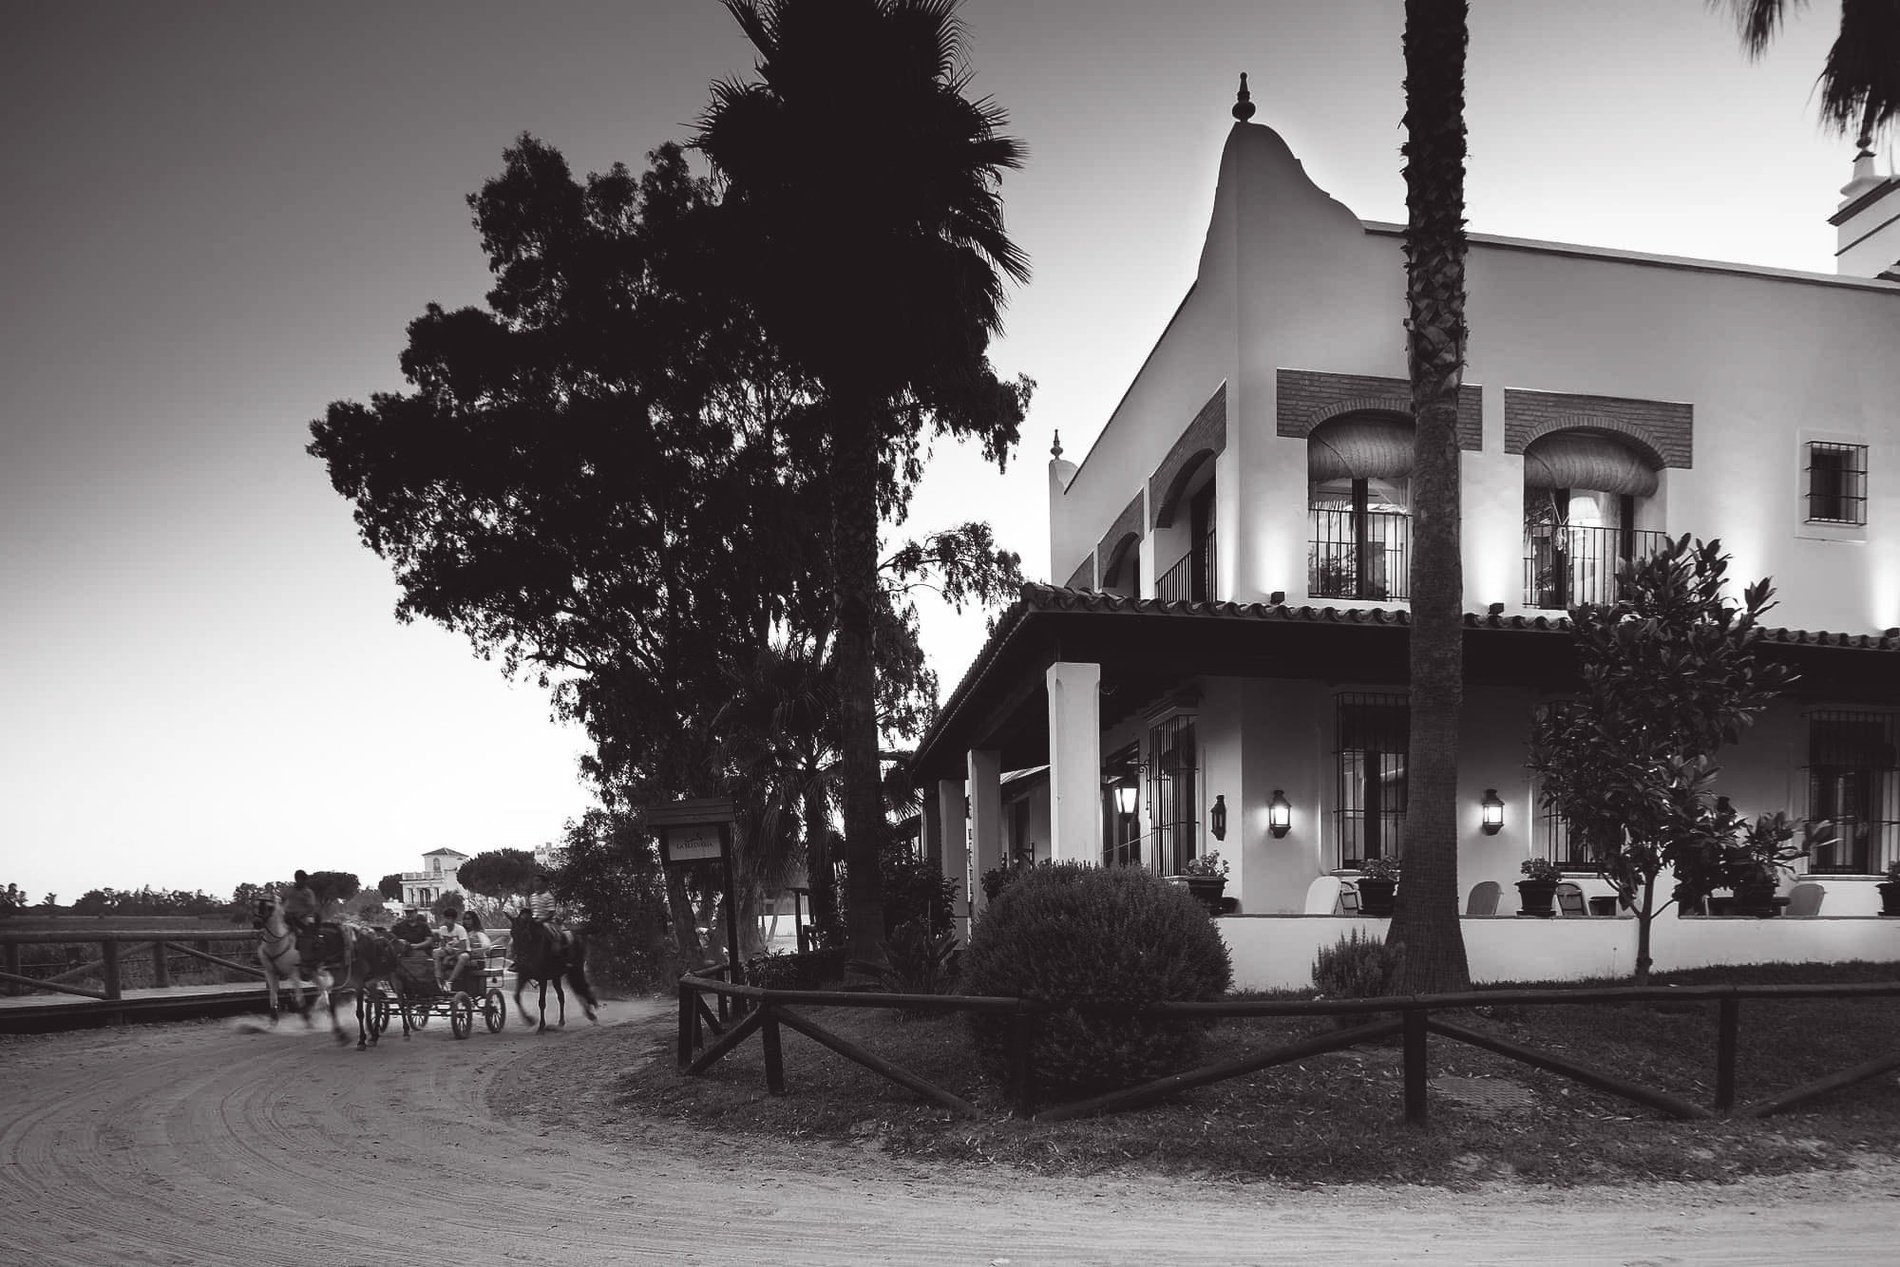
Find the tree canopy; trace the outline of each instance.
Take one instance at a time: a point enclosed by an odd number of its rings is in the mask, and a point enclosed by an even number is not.
[[[527,895],[534,891],[536,878],[541,869],[532,850],[505,848],[483,852],[463,863],[457,874],[457,880],[468,891],[497,899]]]
[[[1739,606],[1724,596],[1728,560],[1717,541],[1694,542],[1685,534],[1645,560],[1619,564],[1619,601],[1610,606],[1580,606],[1570,611],[1583,685],[1575,695],[1541,711],[1534,727],[1529,765],[1540,781],[1542,793],[1640,922],[1636,972],[1639,982],[1648,979],[1650,922],[1661,910],[1655,902],[1657,879],[1666,868],[1676,873],[1674,900],[1692,902],[1733,881],[1741,861],[1786,842],[1775,823],[1744,824],[1714,793],[1718,749],[1739,739],[1769,702],[1794,679],[1789,668],[1759,656],[1760,618],[1774,604],[1768,579],[1746,586]]]

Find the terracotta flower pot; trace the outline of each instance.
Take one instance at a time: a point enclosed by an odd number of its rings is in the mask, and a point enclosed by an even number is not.
[[[1552,880],[1527,880],[1518,881],[1516,886],[1520,893],[1520,915],[1550,918],[1555,916],[1554,900],[1558,881]]]
[[[1370,878],[1361,878],[1355,882],[1360,900],[1360,910],[1363,915],[1378,917],[1390,917],[1393,913],[1395,894],[1398,882],[1394,880]]]
[[[1877,886],[1882,902],[1881,914],[1885,916],[1900,916],[1900,881],[1887,881]]]

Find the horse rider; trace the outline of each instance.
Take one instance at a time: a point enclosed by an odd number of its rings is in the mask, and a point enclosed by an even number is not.
[[[545,926],[559,939],[564,931],[559,923],[559,909],[552,891],[552,878],[545,870],[536,874],[536,890],[529,897],[529,914]]]
[[[318,932],[320,913],[320,905],[305,871],[300,869],[295,872],[293,885],[284,896],[282,910],[286,923],[294,933],[300,963],[311,973],[318,967]]]

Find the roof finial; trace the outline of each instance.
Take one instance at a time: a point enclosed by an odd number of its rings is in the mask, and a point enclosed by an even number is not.
[[[1060,443],[1059,430],[1054,433],[1054,439],[1051,451],[1052,458],[1059,460],[1061,458],[1063,450]]]
[[[1251,100],[1247,84],[1247,75],[1244,71],[1240,76],[1240,83],[1235,104],[1232,108],[1233,117],[1239,121],[1244,122],[1252,118],[1256,109]]]

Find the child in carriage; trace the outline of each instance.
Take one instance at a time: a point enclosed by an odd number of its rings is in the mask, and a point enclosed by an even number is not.
[[[469,935],[460,921],[460,912],[450,909],[443,913],[443,922],[436,932],[437,943],[433,955],[437,986],[445,993],[451,989],[452,983],[469,961]],[[446,974],[442,968],[445,960],[452,964]]]

